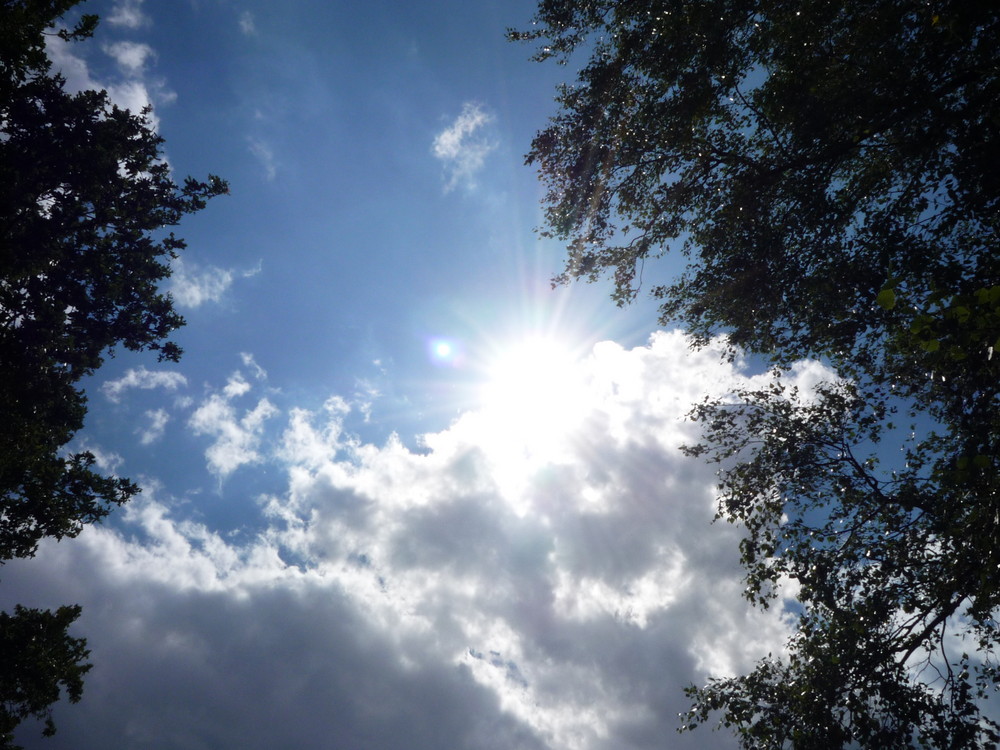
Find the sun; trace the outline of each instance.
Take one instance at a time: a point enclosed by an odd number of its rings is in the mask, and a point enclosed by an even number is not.
[[[553,336],[536,335],[522,338],[499,349],[486,369],[486,380],[481,391],[481,404],[498,436],[532,453],[548,455],[578,422],[585,409],[583,370],[581,359],[573,349]]]

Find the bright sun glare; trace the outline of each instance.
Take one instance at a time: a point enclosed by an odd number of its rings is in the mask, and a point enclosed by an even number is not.
[[[482,395],[482,404],[503,439],[515,441],[531,453],[549,453],[575,424],[578,417],[584,410],[581,402],[583,385],[579,360],[570,349],[553,338],[538,336],[527,338],[503,348],[488,368],[487,379]]]

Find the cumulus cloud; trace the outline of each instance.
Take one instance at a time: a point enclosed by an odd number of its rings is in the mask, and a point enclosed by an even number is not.
[[[119,530],[93,526],[71,544],[47,544],[36,559],[6,566],[4,595],[37,607],[79,600],[94,664],[81,705],[57,707],[58,734],[46,744],[51,750],[114,747],[168,748],[209,746],[220,748],[322,747],[499,750],[650,750],[664,746],[718,750],[736,746],[726,733],[674,734],[686,684],[745,669],[764,653],[780,652],[789,627],[779,602],[766,612],[746,608],[737,558],[738,529],[711,521],[715,509],[713,468],[682,455],[677,446],[696,437],[684,414],[699,397],[749,383],[746,373],[711,349],[693,353],[680,333],[659,333],[646,346],[629,349],[602,343],[578,369],[579,416],[558,436],[559,449],[539,453],[493,439],[500,417],[486,408],[465,414],[413,450],[395,438],[377,446],[350,435],[351,402],[334,395],[319,409],[294,408],[269,440],[260,427],[277,412],[239,372],[205,399],[190,422],[198,433],[216,437],[207,462],[218,474],[267,456],[286,473],[285,489],[255,499],[264,529],[246,542],[178,514],[164,489],[153,487],[127,508]],[[803,366],[791,376],[808,386],[823,371]],[[241,398],[257,405],[240,413],[234,403]],[[514,431],[501,430],[507,442],[521,440]]]
[[[90,89],[99,89],[104,88],[93,80],[86,62],[72,53],[70,44],[54,35],[48,35],[46,39],[46,52],[53,65],[53,69],[61,74],[66,82],[66,88],[72,92],[77,92]]]
[[[475,183],[475,176],[483,168],[487,155],[496,149],[496,144],[480,134],[482,129],[493,121],[493,116],[489,114],[477,103],[466,102],[456,120],[435,137],[432,148],[433,155],[444,163],[446,177],[445,192],[449,192],[461,183],[472,188]]]
[[[135,76],[140,74],[144,71],[146,63],[154,54],[150,46],[145,44],[126,41],[122,41],[104,46],[104,51],[114,59],[124,73]]]
[[[174,391],[188,383],[186,377],[177,371],[152,371],[141,366],[137,368],[131,368],[121,377],[115,380],[107,381],[101,386],[101,390],[108,399],[114,402],[119,402],[124,392],[132,388],[146,389],[163,388],[170,391]]]
[[[248,393],[251,387],[238,371],[231,377],[221,392],[212,393],[197,408],[189,419],[189,424],[195,435],[208,435],[215,439],[205,452],[209,469],[221,479],[226,477],[242,465],[261,461],[262,457],[258,449],[265,422],[278,414],[278,410],[267,398],[261,398],[253,408],[245,410],[240,417],[232,401]]]
[[[169,287],[169,291],[177,305],[181,307],[195,308],[209,302],[220,302],[236,278],[250,278],[261,271],[260,265],[248,270],[240,271],[212,266],[202,267],[193,263],[187,263],[179,258],[173,261]]]
[[[115,452],[94,444],[87,440],[83,440],[79,445],[73,448],[73,452],[87,452],[94,456],[96,467],[101,471],[108,474],[117,475],[124,462],[122,456]]]
[[[94,79],[86,62],[75,54],[73,45],[49,34],[46,38],[46,51],[53,64],[54,70],[60,72],[66,80],[66,87],[71,92],[90,90],[105,90],[113,104],[137,114],[149,109],[146,116],[153,130],[159,130],[159,121],[153,109],[154,104],[168,104],[176,99],[176,93],[169,90],[163,80],[147,77],[146,65],[156,54],[147,44],[123,41],[103,46],[104,52],[114,59],[122,75],[120,79],[103,82]]]
[[[121,0],[113,6],[111,11],[106,18],[107,22],[114,26],[131,29],[138,29],[150,24],[150,19],[142,10],[143,0]]]
[[[105,87],[112,101],[122,109],[126,109],[135,114],[148,110],[146,116],[153,130],[159,130],[159,119],[152,110],[153,100],[147,83],[139,80],[127,80],[122,82],[109,84]]]

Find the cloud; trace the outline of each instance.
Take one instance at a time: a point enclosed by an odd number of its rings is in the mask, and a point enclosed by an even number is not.
[[[249,10],[245,10],[240,14],[238,22],[241,33],[247,36],[257,36],[257,31],[253,14]]]
[[[145,428],[141,428],[137,431],[140,436],[140,441],[142,445],[149,445],[160,439],[165,431],[165,427],[170,418],[166,410],[162,409],[157,409],[144,412],[150,424]]]
[[[72,43],[65,42],[55,35],[48,35],[46,39],[46,51],[53,64],[54,70],[60,72],[66,80],[66,89],[71,92],[90,90],[106,91],[112,103],[137,115],[148,108],[147,118],[154,131],[159,129],[159,121],[153,109],[153,104],[168,104],[176,100],[176,93],[168,89],[162,79],[149,78],[146,74],[146,63],[156,55],[153,49],[145,44],[124,41],[104,46],[103,51],[114,59],[123,78],[106,82],[101,82],[93,78],[86,61],[74,54]]]
[[[59,72],[64,78],[66,82],[66,88],[71,92],[77,92],[90,89],[100,89],[104,88],[92,79],[86,62],[72,53],[70,43],[64,41],[55,35],[48,35],[45,40],[46,44],[46,52],[53,65],[54,72]]]
[[[136,29],[141,28],[150,24],[150,18],[142,12],[143,0],[121,0],[113,6],[111,12],[106,17],[107,22],[114,26],[132,29]]]
[[[114,59],[124,73],[133,76],[137,76],[143,73],[147,62],[154,54],[152,48],[146,44],[124,41],[107,45],[103,48],[106,53]]]
[[[256,379],[262,381],[267,379],[267,373],[256,361],[252,354],[245,352],[241,352],[240,355],[241,360],[244,366],[250,369]]]
[[[275,179],[277,172],[277,167],[274,154],[272,148],[262,140],[252,137],[248,137],[248,147],[250,152],[260,163],[264,169],[266,178],[269,181]]]
[[[215,440],[205,451],[209,469],[222,480],[242,465],[261,461],[262,457],[258,449],[265,422],[279,413],[277,408],[265,398],[260,399],[252,409],[245,410],[242,416],[237,416],[237,411],[231,402],[249,392],[251,387],[238,371],[229,380],[221,393],[210,394],[193,413],[188,423],[195,435],[209,435]]]
[[[195,308],[209,302],[220,302],[236,278],[249,278],[259,273],[261,269],[260,265],[249,270],[239,271],[211,266],[203,268],[193,263],[187,263],[179,258],[172,262],[172,272],[169,283],[169,291],[177,305],[181,307]]]
[[[750,376],[713,349],[692,352],[680,333],[658,333],[647,346],[628,349],[604,342],[579,367],[579,415],[543,456],[491,438],[498,424],[488,409],[468,412],[412,449],[394,437],[381,445],[362,442],[347,429],[356,407],[337,395],[317,409],[292,408],[275,431],[261,429],[277,410],[253,391],[261,386],[236,373],[204,400],[190,421],[196,432],[216,438],[206,460],[217,474],[266,458],[285,473],[284,487],[247,502],[247,513],[259,509],[261,530],[248,539],[186,517],[163,487],[152,486],[119,517],[119,528],[91,527],[70,544],[46,544],[36,559],[6,565],[4,595],[33,607],[80,601],[94,664],[82,704],[56,707],[58,734],[45,745],[52,750],[118,747],[168,748],[209,746],[219,748],[321,747],[498,750],[650,750],[664,746],[721,750],[737,745],[727,733],[674,734],[678,712],[686,710],[683,685],[746,669],[764,653],[780,653],[789,628],[779,600],[768,612],[749,609],[743,600],[737,528],[711,522],[715,508],[713,467],[684,456],[677,447],[696,436],[685,412],[702,396],[749,383]],[[803,366],[791,377],[811,384],[823,370]],[[235,401],[257,402],[241,414]]]
[[[101,386],[101,390],[108,399],[114,402],[119,402],[125,390],[132,388],[147,389],[162,388],[173,391],[187,384],[186,376],[174,371],[151,371],[142,366],[135,368],[129,369],[122,377],[115,380],[107,381]]]
[[[467,102],[454,122],[435,137],[432,148],[433,155],[444,163],[446,175],[445,192],[449,192],[461,183],[469,187],[475,186],[474,178],[484,165],[486,157],[497,147],[495,143],[477,135],[482,128],[492,122],[494,118],[477,103]]]
[[[152,112],[153,102],[147,83],[137,80],[128,80],[120,83],[110,84],[105,87],[112,101],[121,108],[129,110],[134,114],[138,114],[148,109],[147,117],[153,130],[159,130],[159,118]]]
[[[107,450],[84,439],[78,445],[73,447],[73,452],[88,452],[94,456],[96,467],[102,472],[117,476],[124,462],[122,456],[113,451]]]

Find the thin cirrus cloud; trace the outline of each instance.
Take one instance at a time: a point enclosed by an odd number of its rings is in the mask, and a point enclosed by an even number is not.
[[[498,145],[483,134],[483,129],[493,121],[493,116],[485,111],[482,106],[474,102],[468,102],[463,105],[461,113],[449,126],[435,136],[432,147],[432,154],[443,163],[445,171],[445,192],[449,192],[459,185],[474,187],[476,175],[484,168],[486,158]]]
[[[161,486],[152,485],[119,516],[119,527],[89,527],[71,544],[46,543],[36,559],[7,565],[3,595],[33,607],[80,601],[94,664],[82,704],[57,706],[59,733],[45,744],[52,750],[132,746],[152,749],[207,746],[219,748],[327,747],[485,750],[652,750],[672,736],[671,747],[722,750],[736,745],[725,733],[675,734],[678,713],[688,707],[680,687],[713,675],[734,674],[768,652],[780,653],[790,628],[779,599],[767,612],[749,609],[743,599],[737,528],[713,523],[714,468],[684,456],[677,447],[697,436],[684,414],[701,396],[757,383],[716,350],[689,351],[689,340],[677,332],[656,334],[648,345],[628,350],[606,341],[580,365],[580,418],[562,438],[565,448],[543,463],[517,462],[486,435],[495,427],[487,410],[468,412],[413,450],[394,438],[381,445],[360,442],[346,427],[354,405],[336,395],[318,410],[299,408],[280,416],[254,389],[265,387],[236,374],[204,400],[191,424],[216,438],[220,454],[206,453],[210,467],[223,472],[265,457],[286,476],[284,490],[254,499],[264,529],[246,541],[182,516],[183,507]],[[790,377],[806,388],[827,372],[802,365]],[[513,469],[526,475],[515,487],[500,475]],[[257,406],[238,412],[239,399]]]

